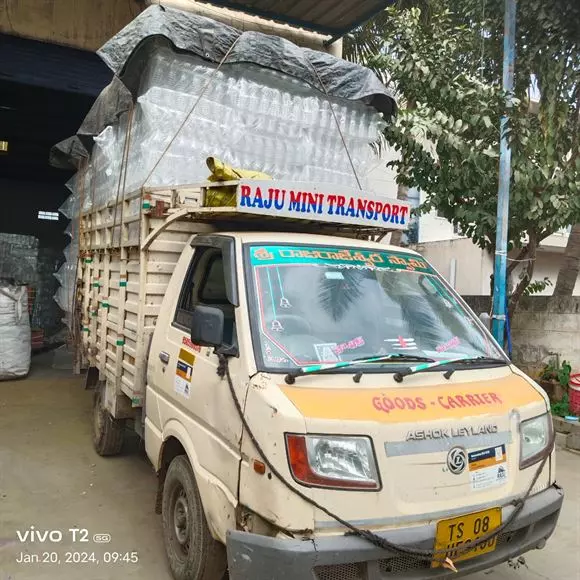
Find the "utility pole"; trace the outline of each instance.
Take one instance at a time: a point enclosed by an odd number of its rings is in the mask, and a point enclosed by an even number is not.
[[[507,252],[509,212],[509,202],[511,171],[511,150],[509,144],[507,132],[509,117],[512,105],[514,78],[515,54],[516,4],[516,0],[505,0],[503,58],[503,89],[506,94],[506,110],[501,119],[500,130],[500,149],[496,239],[494,269],[494,286],[492,324],[492,332],[495,338],[503,348],[504,342],[507,305]]]

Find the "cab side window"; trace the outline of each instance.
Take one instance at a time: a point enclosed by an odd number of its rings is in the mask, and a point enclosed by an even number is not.
[[[215,304],[219,305],[228,303],[226,292],[223,264],[223,259],[221,253],[211,256],[208,263],[205,274],[202,280],[199,291],[199,303],[208,305]]]
[[[218,307],[224,312],[224,343],[229,344],[234,344],[235,330],[235,317],[234,308],[227,299],[222,251],[211,248],[197,248],[183,285],[174,320],[174,325],[189,333],[191,327],[193,310],[197,304]]]

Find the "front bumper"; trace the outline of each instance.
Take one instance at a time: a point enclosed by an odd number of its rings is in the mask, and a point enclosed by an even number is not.
[[[489,568],[532,549],[542,547],[555,528],[564,497],[563,491],[555,485],[527,499],[519,515],[509,528],[500,534],[495,551],[457,563],[458,574],[441,568],[431,568],[430,563],[384,551],[357,537],[347,536],[318,537],[311,540],[278,539],[239,531],[228,531],[227,548],[230,580],[378,580],[399,579],[420,580],[454,578]],[[433,549],[436,523],[378,533],[384,538],[397,544],[425,549]],[[514,507],[506,505],[503,509],[503,522],[508,518]]]

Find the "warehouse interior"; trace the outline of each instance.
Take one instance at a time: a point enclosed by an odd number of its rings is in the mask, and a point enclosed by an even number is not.
[[[64,259],[63,250],[71,239],[64,233],[69,221],[58,210],[70,193],[65,186],[73,172],[49,166],[49,155],[51,146],[75,133],[99,92],[110,81],[110,72],[94,53],[0,34],[0,51],[3,57],[0,61],[0,188],[2,203],[0,214],[0,278],[27,286],[30,304],[33,350],[40,350],[66,341],[66,329],[62,323],[62,312],[53,298],[60,284],[54,274]]]

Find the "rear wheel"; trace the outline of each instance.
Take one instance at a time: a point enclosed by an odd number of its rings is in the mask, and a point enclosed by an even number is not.
[[[174,458],[169,467],[166,475],[163,489],[162,512],[164,539],[167,556],[174,580],[222,580],[226,567],[225,547],[213,538],[208,528],[199,493],[191,467],[186,456],[181,455]]]
[[[102,456],[118,455],[122,450],[124,434],[124,420],[120,420],[114,419],[108,411],[104,407],[103,388],[98,388],[95,392],[93,402],[93,445],[97,453]]]

